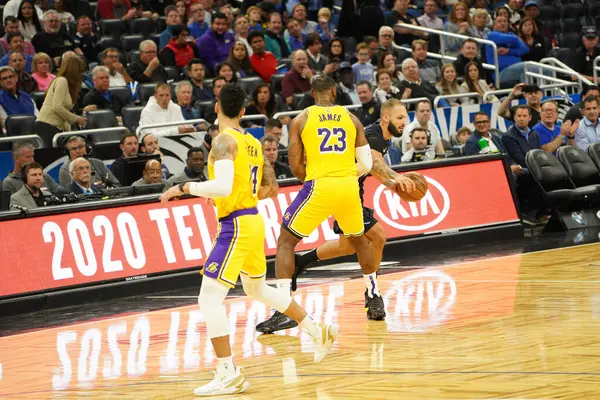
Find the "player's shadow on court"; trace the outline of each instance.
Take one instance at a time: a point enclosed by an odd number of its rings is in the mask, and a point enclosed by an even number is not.
[[[270,348],[274,351],[276,355],[281,356],[296,356],[301,354],[301,343],[300,338],[293,336],[288,336],[273,334],[262,334],[257,336],[256,340],[262,345]]]

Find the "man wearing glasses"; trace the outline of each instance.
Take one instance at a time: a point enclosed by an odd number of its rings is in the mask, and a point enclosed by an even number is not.
[[[37,52],[43,52],[49,55],[53,60],[56,66],[60,65],[62,55],[68,51],[74,51],[78,56],[83,56],[83,52],[74,42],[65,30],[60,29],[61,23],[58,14],[55,10],[50,10],[43,13],[43,31],[38,33],[32,38],[31,42]]]
[[[0,84],[1,88],[0,93],[0,121],[3,125],[6,118],[11,115],[33,115],[37,117],[38,111],[35,104],[30,95],[25,92],[18,89],[18,79],[15,70],[9,66],[0,67]]]
[[[59,171],[59,184],[66,188],[72,183],[72,177],[70,173],[70,165],[73,160],[81,158],[85,159],[89,162],[91,170],[91,181],[92,185],[103,187],[116,187],[120,186],[119,182],[110,170],[106,166],[102,160],[90,157],[88,153],[92,149],[86,143],[85,139],[81,136],[73,135],[67,139],[65,146],[67,156]]]
[[[109,69],[109,76],[110,82],[109,87],[127,86],[132,80],[122,63],[119,61],[120,53],[118,49],[114,48],[106,48],[101,54],[102,65]]]
[[[154,82],[159,83],[166,83],[168,79],[167,73],[157,56],[157,47],[155,42],[151,40],[145,40],[140,43],[139,50],[139,60],[135,60],[129,64],[127,71],[130,77],[141,84]]]
[[[378,62],[384,52],[390,52],[394,55],[397,64],[402,63],[403,60],[412,56],[407,51],[399,49],[394,48],[393,43],[394,35],[394,31],[391,27],[387,26],[382,26],[379,30],[378,40],[377,61]]]
[[[187,66],[190,61],[197,58],[198,52],[193,39],[189,34],[189,30],[185,25],[179,24],[172,27],[171,31],[173,36],[165,47],[164,46],[160,52],[159,57],[162,65],[176,67],[180,71]]]
[[[565,145],[575,145],[575,132],[579,125],[579,120],[576,120],[574,124],[570,121],[565,121],[560,127],[556,124],[558,116],[558,103],[552,99],[543,103],[541,107],[541,121],[532,128],[538,134],[542,150],[551,153],[555,153],[560,146]]]

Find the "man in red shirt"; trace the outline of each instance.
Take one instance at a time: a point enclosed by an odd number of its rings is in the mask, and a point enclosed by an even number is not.
[[[250,60],[253,70],[266,82],[270,82],[271,76],[276,73],[277,67],[277,59],[271,52],[265,51],[265,41],[263,32],[255,30],[250,33],[247,39],[254,53],[250,56]]]

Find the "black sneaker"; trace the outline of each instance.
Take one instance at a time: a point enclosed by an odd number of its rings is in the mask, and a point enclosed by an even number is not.
[[[384,320],[386,316],[385,307],[382,297],[375,294],[372,298],[368,296],[368,291],[365,291],[365,308],[367,312],[367,318],[370,320]]]
[[[309,264],[310,263],[304,263],[306,264],[301,263],[301,256],[295,252],[294,257],[295,267],[294,272],[292,276],[291,289],[294,293],[297,289],[297,279],[300,274],[305,271]]]
[[[278,331],[298,327],[298,322],[279,312],[275,310],[271,317],[267,320],[261,323],[256,326],[256,331],[263,333],[272,333]]]

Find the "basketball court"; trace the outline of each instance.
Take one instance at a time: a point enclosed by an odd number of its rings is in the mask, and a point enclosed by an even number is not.
[[[253,327],[267,317],[271,310],[242,296],[226,300],[235,357],[253,386],[246,394],[223,398],[256,399],[576,399],[600,399],[600,243],[453,263],[428,266],[399,264],[389,260],[379,279],[388,314],[386,322],[366,321],[363,278],[350,279],[357,266],[350,264],[326,267],[337,272],[329,277],[306,281],[294,298],[317,320],[340,324],[340,338],[322,364],[312,364],[312,344],[307,334],[295,329],[272,335],[257,334]],[[179,294],[146,296],[145,301],[155,304],[175,298],[188,305],[145,312],[110,306],[103,316],[83,315],[88,305],[79,306],[81,322],[29,331],[25,327],[0,338],[0,399],[190,399],[194,388],[212,379],[214,355],[192,290]],[[14,317],[0,319],[0,326],[15,321]]]

